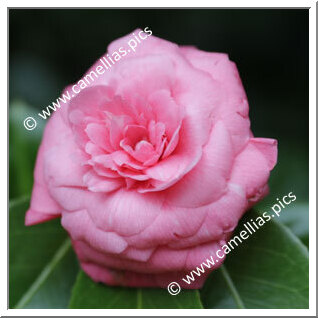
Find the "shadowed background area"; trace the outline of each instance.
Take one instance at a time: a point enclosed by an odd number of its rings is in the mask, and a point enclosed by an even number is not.
[[[114,9],[30,10],[10,10],[10,100],[11,104],[10,121],[23,120],[22,114],[30,106],[40,111],[57,98],[65,86],[78,80],[94,61],[104,54],[109,43],[115,39],[131,32],[138,27],[143,29],[147,26],[152,30],[154,35],[182,45],[193,45],[203,50],[217,52],[226,52],[237,65],[249,99],[252,128],[255,136],[276,138],[279,142],[279,160],[271,179],[272,194],[278,197],[293,190],[299,199],[308,200],[308,34],[308,10],[238,9],[177,9],[169,10],[130,9],[120,10]],[[25,162],[20,164],[20,169],[25,176],[23,180],[15,180],[13,166],[10,164],[10,197],[15,197],[30,190],[32,183],[32,171],[38,142],[34,141],[34,150],[25,150],[31,153],[29,168]],[[23,127],[20,136],[11,126],[10,142],[25,147],[24,139],[33,138],[36,133],[41,137],[41,129],[37,127],[37,132],[27,132]],[[19,147],[16,151],[23,151]]]

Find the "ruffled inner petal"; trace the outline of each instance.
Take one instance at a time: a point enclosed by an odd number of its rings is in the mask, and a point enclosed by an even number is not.
[[[125,96],[124,91],[117,95],[115,89],[111,90],[99,86],[83,92],[83,101],[80,93],[77,97],[78,109],[72,103],[69,112],[69,119],[72,128],[87,157],[83,164],[89,168],[83,180],[84,184],[92,191],[101,192],[113,191],[123,186],[129,189],[136,189],[140,192],[159,191],[171,185],[192,169],[201,156],[200,146],[192,144],[188,133],[179,148],[180,139],[185,132],[181,133],[185,114],[184,109],[176,103],[169,90],[162,88],[147,95],[137,95],[129,90],[129,96]],[[93,107],[92,112],[84,108],[84,104],[90,104],[88,99],[93,99]],[[98,94],[93,94],[94,88]]]

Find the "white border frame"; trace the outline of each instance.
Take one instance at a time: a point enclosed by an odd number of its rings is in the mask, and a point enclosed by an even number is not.
[[[133,316],[164,316],[168,315],[181,316],[270,316],[316,316],[316,3],[312,1],[275,1],[271,0],[265,1],[219,1],[197,0],[182,4],[188,7],[198,8],[203,7],[210,8],[270,8],[310,8],[309,13],[309,63],[310,67],[309,74],[309,146],[309,204],[310,208],[309,223],[310,238],[309,263],[310,282],[309,289],[309,309],[191,309],[68,309],[7,309],[8,292],[7,283],[8,264],[3,257],[0,266],[1,285],[0,290],[0,316],[111,316],[118,316],[122,315]],[[8,8],[26,8],[32,7],[51,8],[58,7],[65,8],[78,7],[82,6],[88,8],[94,7],[100,8],[115,7],[131,7],[131,2],[124,0],[116,0],[113,4],[100,0],[89,0],[90,7],[85,1],[59,0],[48,0],[44,3],[40,0],[30,0],[25,7],[25,2],[20,0],[7,1],[1,4],[0,17],[0,35],[1,43],[6,43],[6,50],[0,50],[2,70],[7,70],[1,74],[1,94],[3,105],[0,109],[0,129],[2,149],[8,149],[7,134],[8,130],[7,121],[8,116],[6,106],[9,98],[7,77],[8,71],[7,53],[8,49]],[[2,205],[0,239],[1,255],[8,255],[8,244],[7,209],[8,187],[7,180],[1,177],[1,192],[0,196]],[[134,0],[134,7],[153,8],[166,7],[180,7],[177,0],[157,0],[153,1]],[[0,158],[2,170],[8,167],[8,159]]]

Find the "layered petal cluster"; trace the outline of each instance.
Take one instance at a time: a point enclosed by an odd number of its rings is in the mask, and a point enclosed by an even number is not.
[[[126,56],[54,114],[47,124],[36,162],[35,179],[30,208],[26,215],[26,224],[31,225],[61,216],[62,226],[68,231],[82,268],[94,280],[111,285],[165,287],[172,281],[178,281],[188,273],[216,252],[230,237],[243,213],[268,193],[267,184],[270,172],[276,164],[277,144],[274,139],[254,138],[250,128],[247,98],[236,67],[226,54],[204,52],[192,47],[180,47],[167,41],[152,36],[139,46],[136,52]],[[128,36],[114,41],[108,48],[109,53],[128,43]],[[186,288],[200,288],[208,275],[203,275],[190,285],[182,284]]]

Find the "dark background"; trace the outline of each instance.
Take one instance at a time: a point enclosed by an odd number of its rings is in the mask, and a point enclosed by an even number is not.
[[[297,195],[297,199],[308,201],[308,169],[309,67],[308,10],[289,9],[123,9],[21,10],[11,9],[9,13],[10,113],[10,198],[30,192],[35,155],[41,135],[41,129],[36,133],[27,131],[22,127],[23,115],[33,108],[41,110],[57,98],[66,85],[78,81],[84,73],[105,51],[110,42],[139,28],[143,29],[147,26],[151,29],[154,35],[182,45],[194,45],[203,50],[228,53],[230,57],[237,65],[249,99],[252,130],[256,137],[267,137],[276,138],[279,143],[279,159],[270,181],[272,195],[264,201],[272,204],[276,197],[280,197],[291,191]],[[24,162],[19,163],[19,157],[27,158],[25,153],[29,153],[29,166]]]

